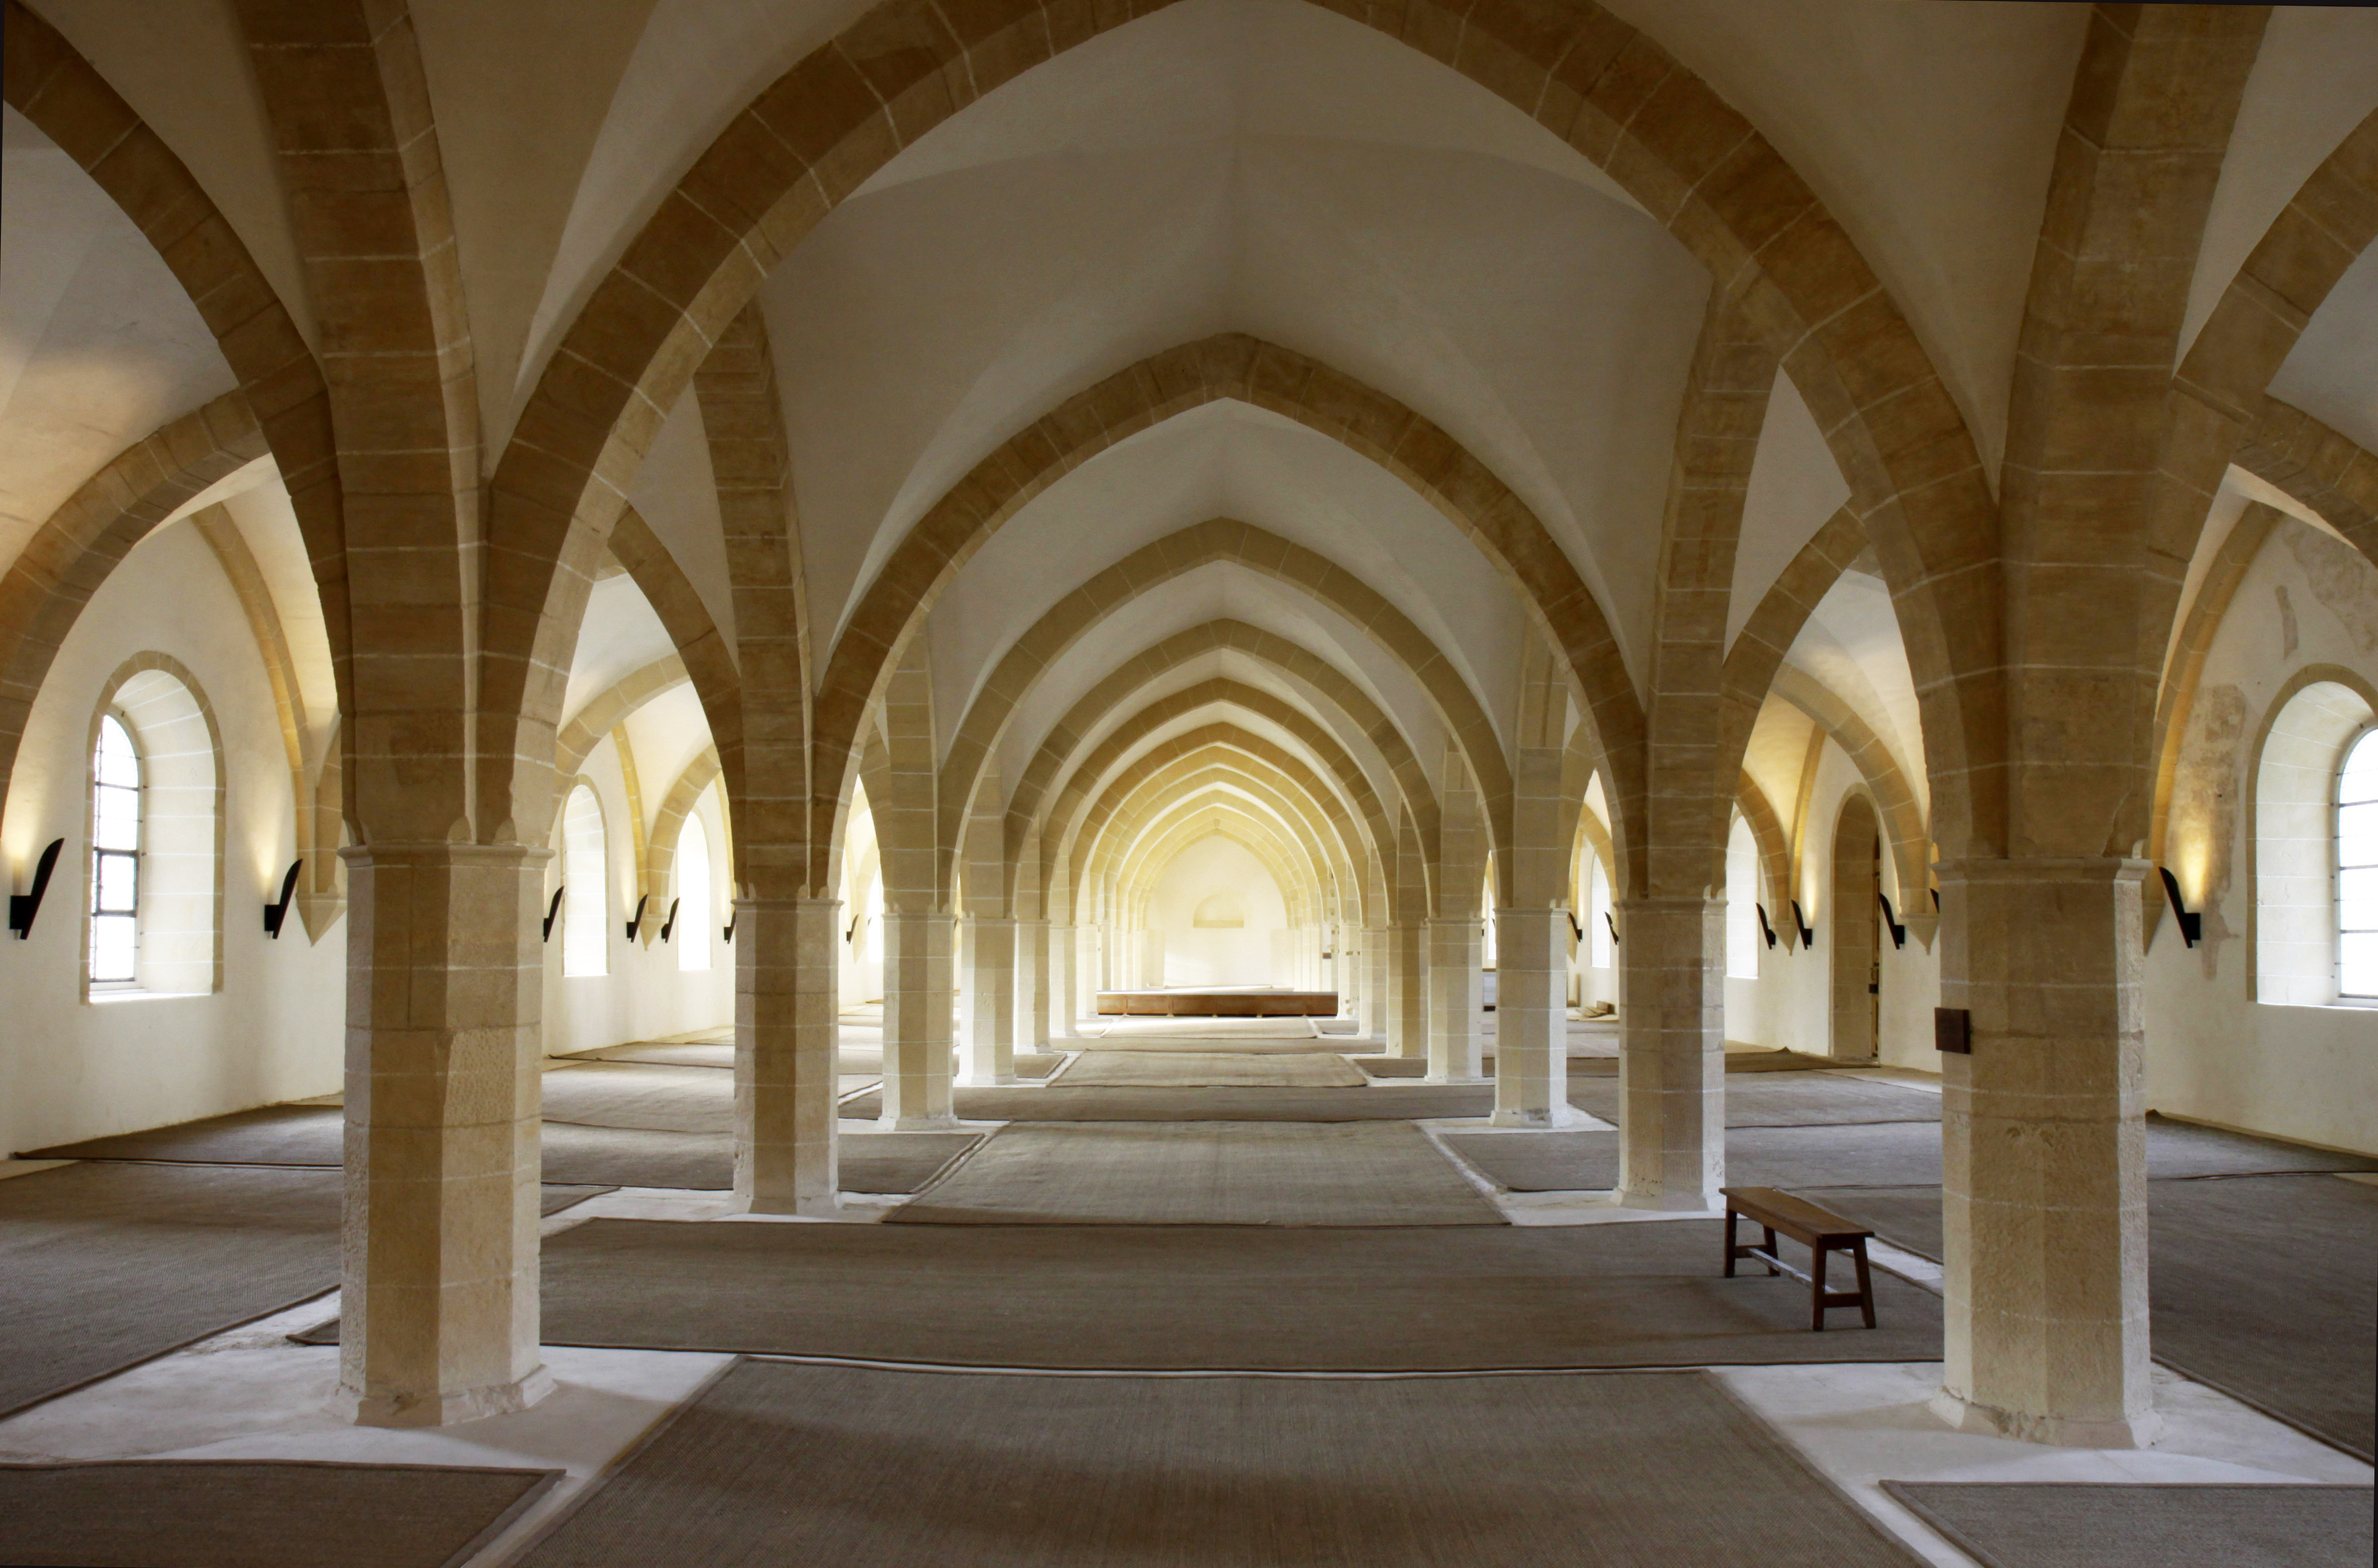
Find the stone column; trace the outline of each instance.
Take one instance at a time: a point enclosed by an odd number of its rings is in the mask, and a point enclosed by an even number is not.
[[[1428,1074],[1429,1082],[1464,1083],[1483,1081],[1481,1023],[1483,1005],[1482,943],[1480,924],[1475,917],[1431,918],[1426,923],[1429,949],[1426,999]]]
[[[1945,1368],[1938,1411],[1963,1428],[2036,1441],[2090,1447],[2145,1446],[2156,1433],[2149,1361],[2147,1214],[2143,1089],[2141,882],[2150,868],[2139,861],[2080,859],[1942,862],[1942,1005],[1970,1010],[1972,1055],[1943,1054]]]
[[[1048,931],[1050,1013],[1048,1037],[1051,1043],[1076,1038],[1081,973],[1080,930],[1072,924],[1050,924]]]
[[[539,1126],[543,958],[537,920],[544,849],[435,843],[376,843],[340,850],[349,874],[344,1188],[340,1407],[360,1425],[411,1427],[461,1422],[526,1408],[554,1387],[539,1355]]]
[[[1364,927],[1362,963],[1365,972],[1360,1016],[1361,1032],[1385,1042],[1389,1036],[1390,963],[1392,935],[1387,926]]]
[[[909,1130],[955,1126],[951,1096],[955,920],[947,914],[886,911],[883,917],[884,979],[883,1059],[881,1119],[887,1128]]]
[[[1427,1056],[1427,967],[1424,923],[1408,923],[1393,926],[1390,954],[1389,1050],[1397,1057],[1420,1059]]]
[[[1049,970],[1050,953],[1050,923],[1036,920],[1017,922],[1015,954],[1015,1049],[1038,1052],[1046,1049],[1051,1031],[1051,996]]]
[[[968,966],[971,977],[964,1044],[966,1082],[974,1085],[1014,1084],[1016,921],[999,918],[969,918],[967,923]]]
[[[1721,1205],[1718,1190],[1724,1179],[1723,939],[1724,900],[1698,898],[1634,899],[1624,902],[1615,959],[1621,978],[1621,1202],[1635,1207],[1700,1212]]]
[[[1565,909],[1499,909],[1495,916],[1498,956],[1495,1126],[1552,1127],[1566,1119],[1567,1074],[1563,943],[1567,928]]]
[[[835,1142],[837,1095],[839,899],[738,899],[736,909],[735,1197],[738,1209],[748,1212],[833,1215],[840,1211]]]

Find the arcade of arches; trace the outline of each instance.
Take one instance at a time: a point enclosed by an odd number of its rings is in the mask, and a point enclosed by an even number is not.
[[[1236,1452],[1160,1371],[1705,1369],[1396,1384],[1466,1415],[1371,1421],[1430,1471],[1497,1400],[1641,1398],[1656,1425],[1721,1382],[1735,1401],[1678,1465],[1764,1443],[1815,1527],[1866,1521],[1875,1562],[1968,1562],[1945,1478],[2368,1485],[2372,1282],[2338,1263],[2378,1244],[2377,859],[2378,489],[2378,12],[1809,0],[1183,0],[1125,6],[1017,0],[6,0],[5,187],[0,197],[0,824],[18,939],[0,944],[0,1256],[32,1258],[0,1337],[0,1490],[99,1458],[317,1459],[564,1473],[440,1549],[458,1562],[707,1562],[736,1529],[755,1560],[1118,1562],[1051,1506],[1065,1453],[967,1450],[1027,1510],[977,1556],[950,1514],[873,1519],[797,1445],[750,1518],[677,1508],[720,1410],[796,1369],[996,1368],[1008,1394],[950,1376],[903,1428],[887,1393],[784,1406],[898,1478],[954,1427],[1023,1400],[1057,1445],[1095,1370]],[[1871,1232],[1881,1327],[1808,1330],[1805,1285],[1720,1268],[1721,1188],[1780,1188]],[[1215,1506],[1286,1510],[1316,1545],[1286,1558],[1199,1536],[1165,1562],[1339,1561],[1337,1482],[1251,1459]],[[1716,1487],[1659,1514],[1634,1562],[1731,1562]],[[1531,1499],[1558,1535],[1601,1527],[1572,1478],[1619,1462],[1565,1427]],[[1450,1504],[1410,1561],[1541,1562]],[[1375,1383],[1267,1382],[1276,1434]],[[1533,1268],[1564,1303],[1541,1322],[1492,1293]],[[610,1466],[674,1411],[668,1474]],[[1228,1276],[1232,1329],[1181,1305]],[[1307,1308],[1347,1328],[1290,1344]],[[1396,1293],[1443,1274],[1443,1309]]]

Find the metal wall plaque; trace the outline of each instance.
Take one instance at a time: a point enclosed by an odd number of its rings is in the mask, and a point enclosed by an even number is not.
[[[1965,1008],[1935,1007],[1935,1043],[1937,1052],[1970,1055],[1972,1050],[1971,1015]]]

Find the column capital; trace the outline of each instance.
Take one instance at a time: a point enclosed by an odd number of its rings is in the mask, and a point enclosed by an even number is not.
[[[548,847],[513,843],[490,845],[442,840],[386,840],[340,846],[335,852],[348,866],[444,865],[461,863],[503,867],[540,864],[554,858],[556,852]]]
[[[2152,861],[2124,857],[1977,857],[1939,861],[1931,867],[1942,884],[2006,882],[2036,884],[2055,882],[2084,884],[2134,882],[2144,880],[2156,867]]]

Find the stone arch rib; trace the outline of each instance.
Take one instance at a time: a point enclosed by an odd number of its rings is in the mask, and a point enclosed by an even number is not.
[[[1939,712],[1928,720],[1928,746],[1958,773],[1999,754],[1997,518],[1970,432],[1910,326],[1851,241],[1802,179],[1749,123],[1653,42],[1590,0],[1555,9],[1515,0],[1418,0],[1400,7],[1329,7],[1411,44],[1518,107],[1611,175],[1741,300],[1769,349],[1790,368],[1838,460],[1916,637],[1911,661]],[[553,576],[578,529],[601,538],[623,504],[627,479],[697,365],[777,260],[895,152],[983,93],[1135,15],[1019,0],[947,6],[919,0],[884,0],[747,104],[667,197],[572,323],[529,400],[491,488],[491,543],[510,566],[491,588],[491,662],[523,668],[537,638],[555,637]],[[842,739],[816,762],[811,866],[824,862],[868,694],[827,684],[818,727]],[[1607,693],[1602,741],[1623,780],[1639,777],[1641,759],[1622,721],[1636,701],[1611,646],[1607,662],[1577,667],[1590,706]],[[521,696],[518,680],[488,681],[500,700]],[[1632,790],[1615,814],[1630,824],[1640,796]],[[1554,628],[1555,645],[1570,648],[1578,628]],[[868,653],[871,668],[890,658],[888,641]]]
[[[243,394],[232,392],[169,423],[119,454],[91,477],[38,529],[0,581],[0,806],[4,806],[23,730],[56,654],[89,600],[135,545],[186,501],[267,452],[267,442]]]

